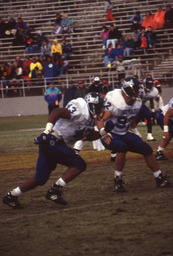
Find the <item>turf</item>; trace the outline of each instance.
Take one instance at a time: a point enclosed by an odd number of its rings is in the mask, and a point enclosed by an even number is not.
[[[67,169],[59,164],[56,169],[52,174],[48,182],[43,186],[29,192],[20,197],[20,202],[25,208],[17,211],[0,203],[0,232],[1,236],[0,243],[0,255],[5,256],[36,256],[48,256],[57,255],[64,256],[103,255],[108,256],[112,255],[123,256],[173,256],[173,222],[172,218],[173,206],[173,189],[157,189],[152,173],[146,165],[142,157],[136,154],[128,153],[126,165],[124,171],[124,178],[128,191],[127,193],[119,194],[114,191],[113,184],[114,163],[110,162],[110,151],[104,151],[98,152],[92,150],[92,143],[86,143],[82,152],[80,153],[87,163],[87,170],[77,178],[66,186],[63,191],[63,197],[68,202],[67,206],[59,206],[45,199],[45,194],[54,181]],[[39,135],[46,122],[47,116],[40,116],[38,119],[40,123],[36,125],[37,117],[20,117],[20,123],[16,120],[14,125],[14,118],[6,118],[0,119],[0,146],[1,150],[0,171],[1,176],[0,183],[0,190],[1,198],[9,190],[19,185],[35,173],[35,166],[38,154],[38,147],[33,144],[33,138]],[[173,146],[172,141],[165,151],[165,153],[169,160],[160,162],[160,168],[168,174],[168,179],[173,180],[172,166],[173,166]],[[150,143],[155,151],[161,137],[162,133],[158,126],[153,126],[153,134],[157,141]],[[146,135],[146,126],[138,127],[145,141]],[[34,130],[20,131],[29,128],[41,128],[41,130]]]

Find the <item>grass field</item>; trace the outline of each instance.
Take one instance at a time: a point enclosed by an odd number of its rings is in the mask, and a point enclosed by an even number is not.
[[[65,256],[101,256],[173,256],[173,189],[161,189],[157,188],[151,171],[146,166],[142,156],[128,152],[126,165],[124,171],[124,179],[127,185],[128,193],[118,195],[113,188],[114,163],[110,162],[110,151],[99,152],[92,150],[92,143],[86,143],[84,149],[80,154],[87,161],[87,170],[64,188],[63,197],[69,203],[65,206],[57,205],[45,199],[45,195],[48,189],[66,168],[58,165],[45,185],[29,192],[20,197],[20,201],[24,208],[20,210],[14,210],[0,203],[0,256],[50,256],[54,255]],[[47,116],[27,117],[0,118],[0,187],[1,199],[7,191],[19,185],[28,178],[34,175],[36,162],[38,154],[38,147],[33,143],[33,139],[40,134],[47,120]],[[161,170],[165,172],[170,180],[173,181],[173,141],[164,152],[169,159],[160,163]],[[158,126],[153,126],[153,134],[157,141],[150,143],[155,151],[160,140],[162,133]],[[139,129],[145,141],[146,135],[146,127],[142,125]]]

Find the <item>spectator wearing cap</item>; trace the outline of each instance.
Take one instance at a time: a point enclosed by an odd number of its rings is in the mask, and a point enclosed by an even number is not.
[[[85,87],[84,82],[85,81],[82,80],[78,81],[78,86],[79,86],[74,96],[75,99],[79,97],[84,98],[85,96],[88,92],[87,88]]]
[[[113,90],[112,86],[111,85],[108,81],[107,79],[103,79],[102,82],[103,86],[107,86],[109,90],[109,91]]]
[[[93,82],[88,88],[88,92],[100,92],[100,89],[103,85],[101,82],[99,77],[97,76],[95,76]]]
[[[70,100],[74,99],[75,94],[77,90],[77,87],[75,86],[73,81],[69,81],[69,85],[66,89],[64,95],[63,103],[63,107],[65,107],[68,103]]]
[[[55,85],[53,81],[50,81],[49,86],[49,88],[45,91],[45,95],[44,97],[47,103],[48,103],[48,106],[49,116],[50,114],[54,109],[59,108],[59,104],[62,98],[62,95],[60,89],[58,89]]]
[[[133,32],[135,29],[139,29],[140,30],[141,29],[141,25],[143,20],[140,14],[140,11],[137,11],[136,14],[135,14],[130,18],[130,22],[132,22],[131,29]]]

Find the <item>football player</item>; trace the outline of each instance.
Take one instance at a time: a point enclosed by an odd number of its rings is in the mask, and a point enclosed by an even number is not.
[[[100,133],[94,131],[95,120],[99,117],[104,110],[104,99],[97,93],[88,93],[85,99],[81,98],[71,100],[66,107],[53,110],[48,119],[45,131],[40,136],[36,138],[35,144],[39,144],[39,155],[38,157],[35,176],[27,180],[20,186],[12,190],[5,195],[2,202],[13,208],[22,208],[18,200],[18,196],[38,186],[44,185],[50,177],[51,172],[55,169],[57,164],[61,164],[68,167],[67,171],[58,179],[48,191],[46,195],[46,198],[55,202],[56,203],[65,205],[67,202],[61,197],[62,188],[86,169],[86,162],[78,155],[75,152],[69,145],[74,144],[74,142],[85,137],[89,140],[92,140],[100,138]]]
[[[157,160],[166,160],[168,159],[164,156],[163,152],[165,148],[169,143],[171,139],[173,136],[173,98],[171,98],[168,104],[160,108],[156,113],[156,119],[158,124],[159,124],[163,131],[163,136],[159,146],[158,147],[157,152],[155,156]]]
[[[122,172],[125,164],[126,154],[129,151],[141,154],[143,155],[146,162],[152,171],[154,176],[156,179],[156,183],[158,187],[173,187],[173,184],[166,180],[163,174],[159,168],[158,164],[153,154],[152,148],[137,135],[133,133],[128,131],[130,124],[134,118],[139,112],[142,105],[142,100],[138,97],[140,86],[138,79],[134,77],[128,77],[123,80],[122,84],[121,89],[116,89],[107,93],[105,99],[105,112],[98,124],[98,128],[102,137],[102,141],[104,146],[108,149],[113,151],[117,153],[115,161],[115,173],[114,182],[115,190],[119,192],[127,192],[124,182],[122,178]],[[107,120],[111,120],[114,125],[112,130],[108,134],[106,131],[104,125]]]

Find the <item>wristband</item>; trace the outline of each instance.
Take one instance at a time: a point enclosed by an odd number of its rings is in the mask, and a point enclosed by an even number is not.
[[[155,110],[155,109],[151,109],[151,110],[154,114]]]
[[[100,135],[103,136],[106,134],[105,128],[104,127],[100,129]]]
[[[164,132],[169,132],[169,128],[168,125],[164,125],[163,128]]]
[[[52,123],[48,122],[46,125],[46,127],[44,133],[50,134],[49,133],[51,132],[54,125]]]

